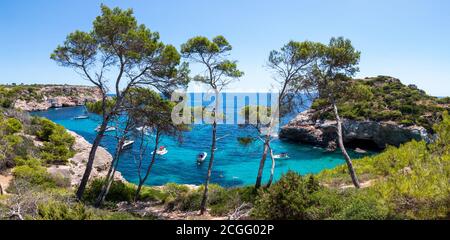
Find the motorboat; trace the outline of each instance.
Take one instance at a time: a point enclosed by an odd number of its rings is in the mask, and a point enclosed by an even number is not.
[[[126,149],[131,148],[134,143],[134,141],[130,140],[125,140],[123,144],[121,149],[123,150]]]
[[[76,120],[88,119],[90,117],[87,115],[81,115],[73,118]]]
[[[151,135],[151,128],[147,126],[143,127],[142,125],[141,127],[137,127],[136,130],[140,132],[142,132],[146,135]]]
[[[164,155],[168,153],[168,150],[163,146],[161,146],[157,151],[156,149],[156,154],[159,155]],[[150,153],[153,155],[155,152]]]
[[[289,158],[288,153],[279,153],[281,154],[277,154],[273,156],[275,160],[276,159],[285,159]]]
[[[207,157],[207,153],[205,152],[203,152],[197,155],[197,161],[198,163],[202,163],[206,158]]]
[[[116,127],[111,126],[107,126],[105,130],[105,132],[109,132],[117,130],[116,129]],[[102,126],[98,126],[95,130],[97,132],[99,132],[101,127]]]

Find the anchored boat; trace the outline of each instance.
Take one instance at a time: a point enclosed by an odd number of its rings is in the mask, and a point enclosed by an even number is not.
[[[134,143],[134,141],[130,140],[125,140],[123,145],[121,149],[123,150],[126,149],[131,148]]]
[[[276,159],[287,159],[289,158],[288,153],[279,153],[281,154],[277,154],[273,156],[275,160]]]
[[[156,154],[159,155],[164,155],[168,153],[168,150],[163,146],[161,146],[157,151],[156,149]],[[150,153],[153,155],[155,152]]]
[[[203,152],[197,155],[197,161],[198,163],[202,163],[206,158],[207,157],[207,153],[205,152]]]
[[[116,127],[111,126],[107,126],[109,127],[106,127],[105,132],[109,132],[117,130],[116,129]],[[98,126],[95,130],[97,132],[99,132],[101,127],[102,126]]]
[[[76,120],[88,119],[90,117],[87,115],[81,115],[73,118]]]

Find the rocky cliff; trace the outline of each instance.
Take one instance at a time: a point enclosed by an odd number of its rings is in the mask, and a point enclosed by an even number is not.
[[[86,165],[90,150],[92,145],[88,142],[82,137],[74,132],[68,131],[75,138],[75,142],[73,148],[76,152],[75,156],[69,159],[69,165],[57,166],[49,166],[48,171],[51,175],[63,177],[69,180],[72,186],[78,186],[85,171]],[[98,147],[96,154],[94,164],[90,177],[91,180],[97,178],[102,178],[106,176],[110,165],[113,159],[110,153],[106,151],[103,147]],[[115,174],[115,180],[125,181],[120,172],[117,171]]]
[[[30,87],[22,87],[17,94],[17,98],[14,102],[14,108],[23,110],[24,111],[42,111],[51,108],[76,106],[83,105],[87,102],[93,102],[101,100],[101,93],[99,89],[95,87],[83,86],[75,86],[64,85],[60,86],[44,86],[40,87],[36,86]]]
[[[392,121],[369,121],[371,120],[362,121],[343,119],[344,141],[350,146],[362,148],[376,148],[383,149],[388,145],[392,145],[396,146],[414,139],[417,140],[424,140],[429,141],[427,130],[424,128],[416,125],[408,126],[402,125]],[[332,120],[327,120],[315,119],[315,110],[308,110],[298,115],[295,119],[291,120],[288,124],[282,127],[279,136],[282,139],[296,142],[309,144],[328,148],[330,150],[336,149],[336,129],[335,131],[336,122]]]

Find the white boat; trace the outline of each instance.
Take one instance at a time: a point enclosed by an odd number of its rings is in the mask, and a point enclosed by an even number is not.
[[[76,120],[88,119],[90,117],[87,115],[81,115],[73,118]]]
[[[109,132],[117,130],[116,129],[116,127],[111,126],[107,126],[109,127],[106,127],[105,132]],[[96,132],[100,131],[100,126],[98,126],[95,130]]]
[[[140,132],[143,131],[144,134],[147,135],[151,135],[151,128],[146,126],[147,127],[137,127],[136,130]]]
[[[168,150],[163,146],[161,146],[157,151],[156,149],[156,154],[159,155],[164,155],[168,153]],[[153,155],[154,153],[155,152],[150,153]]]
[[[125,140],[123,145],[122,147],[122,151],[123,149],[127,149],[131,147],[132,147],[132,146],[134,143],[134,141],[130,140]]]
[[[203,152],[197,155],[197,162],[201,163],[202,162],[206,159],[207,155],[207,153],[205,152]]]
[[[275,160],[276,159],[288,159],[289,157],[287,153],[280,153],[282,154],[277,154],[273,156]]]

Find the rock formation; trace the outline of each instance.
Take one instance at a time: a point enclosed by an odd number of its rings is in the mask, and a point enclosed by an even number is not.
[[[88,157],[90,150],[92,145],[82,137],[74,132],[68,131],[75,138],[75,142],[73,148],[76,152],[75,156],[69,159],[69,165],[57,166],[52,166],[48,168],[48,172],[53,175],[62,177],[66,179],[70,180],[71,186],[78,186],[85,170]],[[105,177],[108,173],[108,169],[113,159],[110,153],[103,148],[99,147],[96,153],[94,164],[90,177],[92,181],[92,179]],[[120,172],[116,171],[115,176],[115,180],[125,181]]]
[[[410,126],[406,126],[390,121],[360,121],[343,119],[344,141],[348,144],[362,148],[375,147],[382,149],[389,145],[398,146],[413,139],[429,141],[427,130],[422,127],[414,125]],[[324,147],[334,150],[335,146],[336,133],[335,128],[336,122],[331,120],[314,120],[314,110],[309,110],[300,113],[297,117],[281,128],[279,136],[281,139]]]
[[[65,85],[61,86],[45,86],[36,90],[35,96],[39,97],[20,97],[16,99],[14,104],[14,108],[23,110],[24,111],[42,111],[47,110],[50,108],[64,107],[77,106],[83,105],[87,102],[93,102],[101,100],[101,93],[99,89],[95,87],[83,86],[74,86]]]

